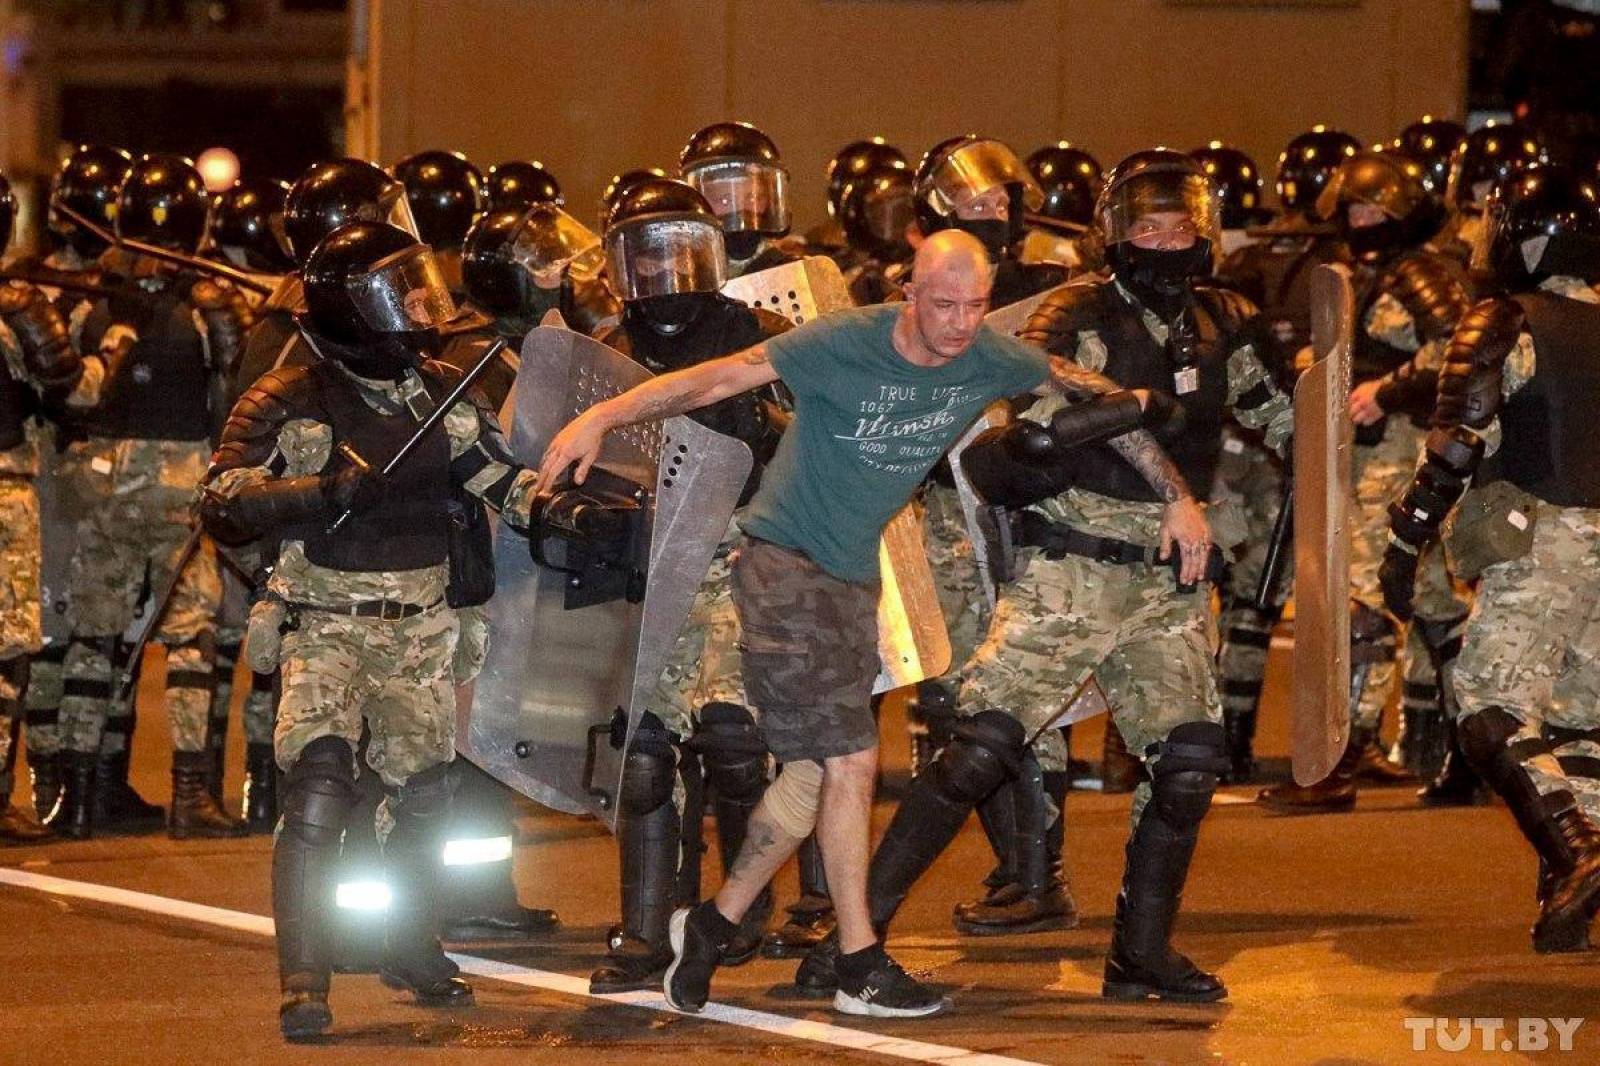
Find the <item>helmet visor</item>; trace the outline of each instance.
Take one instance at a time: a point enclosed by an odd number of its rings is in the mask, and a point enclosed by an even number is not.
[[[704,196],[719,219],[725,232],[754,232],[770,235],[781,235],[788,232],[790,225],[786,171],[770,164],[742,161],[705,164],[686,173],[684,179]]]
[[[702,218],[661,216],[624,221],[610,228],[604,239],[606,261],[612,286],[621,300],[630,301],[671,294],[714,292],[720,290],[727,278],[727,264],[722,231]]]
[[[530,275],[539,288],[552,289],[561,285],[563,272],[567,272],[576,280],[588,281],[596,277],[605,262],[599,236],[554,204],[541,204],[531,208],[510,249],[511,258]]]
[[[1505,202],[1499,196],[1490,196],[1479,217],[1475,239],[1471,243],[1471,254],[1468,268],[1475,272],[1490,273],[1494,268],[1493,252],[1501,238],[1506,222],[1507,214]]]
[[[904,240],[905,230],[912,224],[914,213],[910,190],[903,185],[898,184],[885,187],[874,188],[865,195],[862,202],[862,219],[868,232],[877,240],[888,243]]]
[[[1136,239],[1155,247],[1184,247],[1183,238],[1187,235],[1210,241],[1213,248],[1220,246],[1220,202],[1213,185],[1205,176],[1184,170],[1147,170],[1135,174],[1104,192],[1099,209],[1099,220],[1107,246]]]
[[[998,186],[1020,186],[1024,208],[1037,212],[1043,205],[1045,194],[1032,175],[1009,147],[998,141],[981,139],[963,143],[944,157],[928,175],[929,187],[926,194],[930,207],[942,217],[949,218],[965,202]]]
[[[353,304],[370,329],[382,333],[410,333],[439,328],[454,319],[458,313],[443,270],[430,249],[419,244],[395,253],[375,264],[370,270],[345,282]]]
[[[379,208],[381,213],[379,220],[403,230],[420,241],[420,233],[403,186],[396,184],[394,192],[386,203],[380,201]]]

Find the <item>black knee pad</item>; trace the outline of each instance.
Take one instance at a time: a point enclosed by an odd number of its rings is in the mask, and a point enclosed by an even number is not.
[[[1027,733],[1020,722],[1000,710],[986,710],[962,720],[955,728],[952,739],[928,770],[933,787],[950,801],[975,805],[1002,783],[1017,773],[1026,748]]]
[[[707,779],[715,788],[719,797],[734,801],[755,802],[767,785],[767,749],[750,710],[735,704],[714,701],[703,708],[690,745],[702,758]]]
[[[451,762],[438,764],[412,775],[401,785],[391,790],[393,801],[391,812],[397,822],[404,820],[428,821],[441,818],[448,813],[454,792],[454,779]]]
[[[635,730],[623,764],[619,814],[641,818],[671,803],[677,761],[671,735],[655,715],[647,713]]]
[[[315,847],[337,848],[356,797],[355,769],[351,746],[340,737],[324,736],[311,742],[284,776],[282,800],[283,832],[304,844]]]
[[[1480,711],[1465,715],[1457,720],[1457,733],[1460,746],[1469,763],[1479,774],[1492,782],[1504,776],[1503,768],[1506,762],[1519,763],[1530,757],[1551,753],[1551,745],[1542,737],[1516,738],[1524,723],[1500,706],[1490,706]]]
[[[1351,660],[1353,665],[1389,662],[1395,660],[1395,625],[1387,615],[1363,604],[1353,602],[1350,608]]]
[[[1151,768],[1152,782],[1152,803],[1164,821],[1176,826],[1196,825],[1209,808],[1220,774],[1229,768],[1225,745],[1225,732],[1221,724],[1210,722],[1188,722],[1176,726],[1165,739],[1152,746],[1155,757]]]
[[[1437,664],[1441,666],[1448,664],[1458,657],[1462,649],[1466,616],[1459,615],[1451,618],[1435,619],[1415,618],[1411,624],[1416,628],[1419,637],[1432,654]]]

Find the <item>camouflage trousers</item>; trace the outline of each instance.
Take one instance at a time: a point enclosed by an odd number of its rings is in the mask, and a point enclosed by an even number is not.
[[[727,702],[747,707],[753,715],[758,713],[747,701],[742,675],[739,622],[733,601],[729,545],[725,543],[711,563],[653,693],[649,707],[681,742],[692,737],[702,707],[711,702]]]
[[[1286,554],[1271,610],[1257,611],[1254,602],[1268,554],[1270,539],[1282,501],[1284,480],[1281,464],[1262,443],[1232,427],[1224,432],[1223,447],[1210,497],[1214,512],[1225,507],[1243,520],[1241,545],[1233,554],[1222,596],[1222,611],[1219,621],[1222,643],[1218,657],[1222,703],[1230,713],[1247,713],[1256,710],[1264,681],[1272,631],[1292,581],[1292,546]]]
[[[208,734],[208,744],[215,749],[224,744],[232,706],[233,682],[244,645],[251,592],[243,578],[231,566],[219,566],[223,592],[216,639],[215,683]],[[242,718],[247,744],[271,744],[276,703],[273,675],[247,671],[249,687],[243,701]]]
[[[1377,574],[1388,543],[1389,506],[1407,489],[1417,465],[1424,432],[1402,416],[1390,416],[1380,443],[1354,448],[1354,490],[1349,518],[1352,531],[1350,555],[1353,602],[1377,611],[1385,610]],[[1387,645],[1374,651],[1379,660],[1368,665],[1361,694],[1354,711],[1354,725],[1375,730],[1395,688],[1398,660],[1413,685],[1434,686],[1435,668],[1416,626],[1406,636],[1404,655]],[[1457,623],[1467,615],[1470,601],[1449,572],[1444,552],[1434,546],[1423,552],[1417,571],[1415,610],[1418,619],[1442,623]]]
[[[456,612],[442,604],[396,622],[300,608],[296,626],[284,634],[281,651],[281,697],[274,734],[275,759],[282,770],[289,770],[309,743],[324,736],[340,736],[356,751],[365,722],[370,734],[366,760],[387,787],[398,788],[414,775],[453,759],[456,705],[454,663],[459,627]]]
[[[1151,760],[1150,749],[1183,723],[1222,720],[1213,663],[1216,638],[1207,585],[1185,595],[1177,592],[1171,571],[1164,566],[1106,564],[1076,556],[1048,560],[1037,548],[1020,552],[1017,578],[1003,587],[985,639],[963,668],[960,707],[964,715],[997,708],[1020,720],[1031,738],[1048,729],[1083,683],[1093,675],[1104,691],[1114,720],[1132,753]],[[1149,797],[1148,780],[1140,785],[1134,804],[1134,819]]]
[[[1570,789],[1591,817],[1600,819],[1600,782],[1595,772],[1600,755],[1600,585],[1593,577],[1600,562],[1600,510],[1541,506],[1529,555],[1485,569],[1454,673],[1459,718],[1499,706],[1523,724],[1517,740],[1536,740],[1552,749],[1523,759],[1541,793]]]
[[[40,549],[38,500],[30,478],[0,475],[0,809],[4,806],[13,786],[12,769],[21,735],[28,660],[42,645],[40,609]]]
[[[204,442],[90,440],[73,444],[62,458],[61,475],[83,496],[69,581],[72,639],[65,658],[60,727],[63,746],[75,751],[95,751],[100,747],[112,707],[115,681],[111,650],[116,637],[132,623],[144,590],[164,588],[193,529],[190,509],[208,457]],[[204,540],[185,566],[155,636],[167,650],[167,708],[175,750],[204,751],[214,687],[215,621],[222,593],[214,548]]]
[[[959,687],[960,667],[973,655],[983,638],[991,612],[956,489],[931,481],[924,491],[924,522],[926,551],[952,649],[950,673],[940,679],[953,690]],[[1066,772],[1068,756],[1067,745],[1060,730],[1046,730],[1032,743],[1043,772]]]

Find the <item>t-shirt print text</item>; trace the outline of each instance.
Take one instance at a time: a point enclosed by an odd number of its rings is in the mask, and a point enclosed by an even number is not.
[[[879,385],[877,398],[861,400],[855,432],[835,435],[836,439],[855,442],[857,461],[873,469],[893,473],[921,473],[931,466],[971,417],[970,410],[984,401],[982,395],[965,385],[922,386],[916,385]]]

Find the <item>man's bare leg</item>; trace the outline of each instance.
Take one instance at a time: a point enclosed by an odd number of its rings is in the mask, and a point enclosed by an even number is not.
[[[741,922],[746,911],[779,870],[797,850],[804,837],[790,836],[771,818],[764,798],[751,813],[745,840],[715,897],[716,908],[723,917],[734,923]]]
[[[867,901],[867,875],[870,847],[870,815],[876,780],[878,753],[876,746],[870,749],[826,760],[817,834],[836,911],[841,951],[848,954],[873,945],[878,938],[870,923]]]

